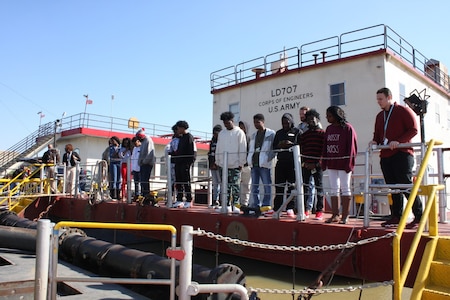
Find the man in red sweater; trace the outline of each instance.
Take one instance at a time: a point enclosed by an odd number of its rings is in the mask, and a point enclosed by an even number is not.
[[[415,116],[409,108],[398,104],[392,99],[392,92],[387,88],[382,88],[377,91],[377,102],[382,110],[376,117],[373,139],[370,143],[372,145],[389,145],[389,149],[382,149],[380,155],[380,163],[382,171],[386,184],[412,184],[412,170],[414,163],[414,153],[412,148],[398,148],[399,143],[411,143],[411,139],[418,133],[418,127]],[[382,226],[390,226],[398,224],[403,212],[403,194],[408,198],[410,193],[400,193],[392,194],[391,218],[382,224]],[[417,196],[414,200],[413,209],[414,219],[411,223],[407,225],[407,228],[415,228],[421,219],[423,210],[421,199]]]

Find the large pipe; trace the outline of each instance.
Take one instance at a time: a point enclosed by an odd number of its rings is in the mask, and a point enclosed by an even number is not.
[[[73,264],[98,274],[113,277],[120,277],[166,279],[170,278],[170,260],[155,254],[128,248],[124,246],[110,243],[85,236],[84,232],[78,229],[69,229],[61,234],[60,239],[59,254],[61,258]],[[36,228],[35,222],[19,218],[15,213],[0,213],[0,225],[16,226],[21,225],[25,226],[29,229],[0,226],[0,247],[32,251],[36,250],[36,230],[31,228]],[[245,276],[239,267],[229,264],[224,264],[212,269],[199,265],[193,264],[192,269],[192,280],[203,284],[224,283],[245,285]],[[137,285],[130,288],[152,299],[168,299],[169,291],[168,286],[147,286]],[[216,299],[235,299],[229,294],[218,294]],[[192,299],[206,299],[207,295],[198,295]],[[176,269],[177,279],[180,265],[177,260]]]

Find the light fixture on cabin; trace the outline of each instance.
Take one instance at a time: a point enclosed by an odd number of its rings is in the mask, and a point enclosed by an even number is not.
[[[404,99],[405,103],[418,115],[424,114],[427,112],[427,108],[428,102],[425,100],[418,98],[420,97],[415,94],[413,94],[408,97]]]
[[[427,99],[431,96],[427,95],[426,94],[426,89],[423,89],[420,93],[416,90],[410,93],[410,96],[404,99],[405,103],[420,117],[421,143],[425,143],[425,138],[424,119],[424,115],[427,111],[427,107],[428,103]]]

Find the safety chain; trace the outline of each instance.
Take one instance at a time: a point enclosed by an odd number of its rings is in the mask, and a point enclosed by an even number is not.
[[[331,293],[352,292],[358,290],[380,287],[381,286],[392,286],[395,282],[391,280],[392,281],[386,281],[367,284],[356,286],[352,286],[340,288],[318,289],[305,288],[300,290],[292,289],[276,289],[260,288],[256,288],[248,287],[247,289],[249,292],[278,294],[289,294],[293,295],[298,294],[301,296],[327,294]]]
[[[255,248],[271,250],[285,251],[298,252],[313,252],[335,250],[339,250],[351,248],[371,243],[383,239],[387,239],[392,237],[397,234],[394,232],[388,233],[382,236],[376,237],[372,237],[356,242],[348,242],[344,244],[331,245],[317,246],[285,246],[266,244],[259,243],[255,242],[245,241],[234,238],[227,237],[200,229],[199,230],[192,232],[198,236],[204,236],[222,241],[229,243]]]
[[[44,217],[44,216],[48,214],[49,210],[52,208],[53,204],[54,203],[50,204],[49,204],[44,211],[43,211],[38,215],[39,216],[32,221],[37,221]]]

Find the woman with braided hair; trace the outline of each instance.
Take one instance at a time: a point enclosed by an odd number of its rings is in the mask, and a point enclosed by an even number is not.
[[[351,199],[351,177],[355,164],[355,160],[357,153],[357,135],[355,130],[346,119],[344,110],[337,106],[330,106],[326,112],[327,121],[331,124],[325,130],[322,166],[323,171],[328,170],[330,186],[332,213],[332,217],[326,220],[327,223],[338,222],[342,224],[347,224]],[[339,222],[339,206],[340,198],[342,201],[342,217]]]

